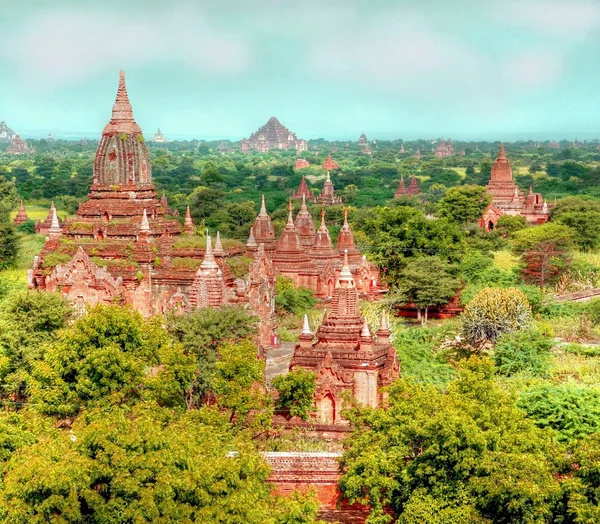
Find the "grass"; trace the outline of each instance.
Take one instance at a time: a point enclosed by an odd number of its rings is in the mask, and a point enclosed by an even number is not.
[[[494,253],[494,262],[497,267],[501,269],[510,271],[517,266],[518,262],[518,258],[507,250],[502,250]]]
[[[20,246],[19,255],[17,261],[17,270],[26,270],[31,268],[33,263],[33,258],[39,254],[45,242],[45,235],[20,235]]]
[[[596,252],[575,252],[572,256],[574,265],[575,264],[583,263],[592,265],[600,268],[600,253]]]
[[[551,371],[551,377],[553,382],[558,383],[575,383],[590,386],[597,386],[600,382],[600,357],[593,357],[562,351],[560,347],[553,350],[553,367]]]
[[[49,207],[47,207],[32,205],[30,206],[25,203],[25,206],[28,218],[32,220],[39,220],[43,221],[47,218],[49,211]],[[57,214],[59,219],[63,220],[70,215],[65,211],[57,208]],[[10,213],[11,219],[17,215],[17,209]]]

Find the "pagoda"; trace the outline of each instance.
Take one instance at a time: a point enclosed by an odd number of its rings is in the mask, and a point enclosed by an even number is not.
[[[303,196],[300,210],[297,215],[294,224],[300,237],[301,242],[304,247],[312,246],[315,238],[315,229],[312,216],[308,210],[305,197]]]
[[[47,216],[44,221],[37,220],[35,227],[35,234],[48,234],[49,231],[52,224],[53,218],[56,213],[56,208],[55,210],[54,202],[52,202]],[[62,228],[62,222],[58,219],[57,220]]]
[[[152,141],[155,143],[164,143],[165,141],[164,135],[162,133],[159,126],[159,129],[158,127],[157,132],[155,133]]]
[[[324,205],[333,205],[342,203],[342,198],[335,194],[335,193],[333,184],[331,180],[329,171],[328,170],[326,179],[324,183],[322,191],[318,199],[318,201]]]
[[[6,148],[5,152],[11,154],[22,154],[31,153],[35,152],[35,149],[28,147],[27,143],[21,138],[19,134],[16,134],[13,139],[11,144]]]
[[[331,154],[328,154],[328,155],[327,159],[323,162],[322,167],[327,171],[332,171],[340,168],[339,164],[336,162],[331,158]]]
[[[29,220],[22,200],[21,200],[17,214],[13,220],[13,221],[15,225],[19,225]]]
[[[452,156],[454,152],[453,144],[451,138],[449,138],[447,144],[442,137],[436,149],[433,151],[436,157],[441,158]]]
[[[358,143],[361,146],[367,146],[368,144],[368,140],[364,132],[362,132],[359,138]]]
[[[531,186],[527,197],[514,181],[511,167],[505,151],[504,144],[501,142],[499,154],[492,167],[490,180],[487,186],[487,190],[492,199],[491,203],[484,213],[480,221],[480,226],[487,230],[494,229],[500,217],[506,215],[520,215],[525,217],[529,224],[542,224],[549,220],[549,206],[544,200],[541,194],[533,193]]]
[[[247,152],[254,150],[261,152],[266,152],[273,149],[281,149],[285,150],[294,149],[299,152],[305,151],[309,148],[306,140],[300,139],[280,122],[277,118],[273,116],[269,119],[267,123],[261,127],[247,139],[243,139],[240,146],[241,152]]]
[[[292,193],[292,198],[299,200],[305,199],[308,201],[315,202],[315,197],[313,193],[309,189],[304,176],[303,175],[297,191]]]
[[[125,83],[125,75],[121,70],[117,93],[110,120],[104,129],[95,156],[92,185],[87,201],[80,204],[75,216],[61,224],[52,205],[49,222],[38,223],[38,232],[48,234],[46,242],[28,275],[29,286],[36,289],[60,292],[78,305],[116,302],[129,305],[147,316],[173,311],[188,311],[198,307],[219,307],[224,304],[249,304],[246,282],[235,278],[227,263],[227,258],[233,254],[224,250],[218,232],[214,250],[209,235],[204,239],[196,236],[189,206],[182,226],[174,216],[176,212],[170,209],[165,194],[158,200],[152,178],[152,172],[148,149],[139,126],[135,122]],[[67,263],[56,265],[47,255],[53,253],[71,257]],[[236,254],[244,252],[240,246]]]
[[[359,296],[353,276],[350,270],[347,253],[345,254],[342,267],[336,282],[331,302],[331,312],[325,314],[315,336],[311,331],[305,315],[303,329],[290,364],[290,371],[299,367],[313,371],[316,375],[315,407],[314,421],[321,426],[346,425],[347,421],[342,418],[341,412],[344,407],[343,394],[349,390],[356,400],[362,405],[375,408],[383,402],[382,388],[392,383],[400,374],[400,366],[395,348],[390,343],[390,331],[385,314],[382,317],[381,325],[375,336],[371,334],[367,321],[361,317],[359,307]]]
[[[0,122],[0,143],[11,143],[15,137],[16,134],[15,131],[8,127],[3,118]]]
[[[400,183],[398,188],[394,194],[394,198],[398,198],[402,196],[408,195],[413,196],[422,193],[422,191],[418,185],[418,182],[415,176],[411,176],[408,187],[405,186],[404,179],[401,175]]]
[[[52,134],[53,133],[49,133],[46,139],[46,142],[49,144],[54,144],[55,142],[55,140]]]

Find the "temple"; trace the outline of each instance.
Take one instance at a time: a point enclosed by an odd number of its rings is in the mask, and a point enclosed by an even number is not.
[[[358,142],[359,145],[364,146],[368,144],[368,140],[364,132],[360,135]]]
[[[8,127],[3,118],[0,122],[0,143],[4,143],[9,144],[12,142],[16,135],[15,131]]]
[[[332,171],[340,168],[339,164],[336,162],[331,158],[331,154],[328,154],[328,155],[327,159],[323,162],[322,167],[327,171]]]
[[[492,198],[492,202],[485,211],[480,221],[480,225],[483,229],[490,230],[495,228],[500,217],[506,215],[520,215],[526,218],[528,224],[541,224],[549,221],[550,207],[539,193],[533,193],[531,186],[528,195],[524,194],[514,181],[511,166],[505,152],[504,144],[501,144],[499,154],[492,167],[490,181],[487,186],[488,193]]]
[[[294,170],[299,170],[304,169],[310,167],[310,163],[306,160],[301,158],[297,159],[296,158]]]
[[[261,127],[247,139],[242,140],[240,146],[241,152],[249,152],[253,150],[260,152],[266,152],[272,149],[285,149],[283,150],[295,149],[299,152],[305,151],[309,148],[306,140],[298,139],[295,133],[293,133],[288,129],[275,117],[271,117],[265,125]]]
[[[155,143],[163,143],[165,142],[165,138],[160,129],[160,126],[157,130],[157,132],[155,133],[152,141]]]
[[[353,234],[347,220],[347,209],[344,213],[344,222],[339,234],[335,249],[325,221],[325,212],[322,208],[320,228],[316,229],[305,198],[303,198],[301,208],[294,220],[291,202],[288,207],[288,221],[280,236],[276,238],[274,227],[266,210],[263,197],[261,209],[251,228],[247,245],[249,252],[255,251],[260,244],[264,244],[266,253],[272,262],[275,272],[291,279],[295,286],[309,288],[317,298],[324,300],[331,299],[337,278],[342,269],[344,254],[348,257],[350,270],[356,283],[357,292],[361,298],[377,301],[386,290],[379,282],[379,271],[376,266],[367,261],[355,244]]]
[[[325,205],[334,205],[343,203],[341,197],[335,194],[333,183],[331,180],[329,171],[328,170],[326,179],[324,183],[322,191],[317,201]]]
[[[434,151],[435,156],[439,158],[443,158],[451,156],[454,154],[454,148],[453,143],[450,137],[447,142],[442,138],[439,143],[437,147]]]
[[[341,412],[344,406],[343,395],[348,390],[360,404],[374,408],[381,404],[384,398],[381,388],[390,384],[400,373],[400,366],[395,348],[390,343],[390,331],[386,316],[382,315],[381,324],[375,335],[371,334],[367,321],[361,317],[359,307],[359,294],[349,265],[348,252],[344,252],[342,268],[336,280],[331,303],[331,311],[324,314],[323,319],[315,335],[311,332],[307,316],[305,316],[303,329],[290,364],[290,370],[300,367],[313,371],[316,375],[316,382],[314,422],[322,426],[345,425],[349,423],[341,417]]]
[[[28,146],[26,142],[21,138],[19,134],[16,134],[13,139],[10,145],[5,149],[6,153],[13,154],[20,154],[31,153],[36,152],[34,148]]]
[[[418,182],[415,176],[411,176],[408,187],[405,186],[404,179],[402,175],[400,181],[398,188],[394,194],[394,198],[398,198],[406,195],[413,196],[422,193],[422,191],[418,185]]]
[[[219,234],[213,247],[210,235],[203,238],[196,235],[189,207],[182,226],[169,206],[165,194],[158,200],[152,178],[152,172],[148,149],[139,126],[135,122],[125,83],[125,75],[121,72],[111,119],[104,129],[95,156],[92,185],[87,201],[80,204],[75,216],[60,223],[53,205],[46,221],[36,224],[36,231],[47,235],[46,242],[28,274],[29,288],[60,292],[82,309],[86,304],[117,303],[129,305],[147,316],[173,311],[178,312],[203,307],[218,307],[228,304],[247,304],[252,311],[261,315],[260,345],[269,345],[273,339],[274,324],[271,310],[274,291],[274,274],[269,261],[265,261],[264,246],[257,250],[249,280],[236,279],[228,264],[228,258],[244,254],[243,245],[224,250]]]
[[[13,221],[15,225],[19,225],[29,220],[22,200],[21,199],[19,208],[17,214],[13,220]]]
[[[305,199],[312,202],[316,201],[315,195],[313,193],[308,187],[306,180],[303,175],[297,191],[292,193],[292,198],[299,200]]]

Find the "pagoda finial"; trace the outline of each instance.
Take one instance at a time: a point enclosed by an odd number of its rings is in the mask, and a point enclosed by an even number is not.
[[[344,221],[343,226],[349,227],[348,220],[348,209],[346,206],[344,209]]]
[[[147,215],[146,209],[144,207],[143,214],[140,228],[140,232],[149,233],[151,232]]]
[[[350,270],[348,256],[348,251],[346,248],[344,251],[344,256],[343,265],[335,287],[348,287],[353,288],[355,287],[354,280],[352,274]]]
[[[52,210],[52,218],[51,227],[47,230],[51,234],[59,234],[63,231],[58,220],[56,209],[53,205]]]
[[[506,156],[504,144],[505,143],[501,142],[500,147],[498,158],[502,159],[506,159]]]
[[[261,206],[259,214],[259,216],[268,216],[267,213],[266,209],[264,193],[261,198]]]
[[[371,335],[367,321],[365,317],[363,324],[361,335],[362,338],[369,338],[372,336]]]
[[[194,226],[191,215],[190,208],[191,207],[187,206],[184,221],[184,230],[185,232],[190,234],[194,232]]]
[[[308,212],[306,202],[306,198],[304,193],[302,196],[301,212]]]
[[[205,270],[219,270],[219,267],[215,260],[213,250],[212,243],[210,235],[206,234],[206,248],[204,258],[198,270],[197,274]]]
[[[320,212],[321,218],[321,228],[325,228],[326,227],[325,222],[325,209],[324,205],[322,205],[321,214]]]
[[[246,245],[247,247],[252,248],[257,247],[257,244],[254,235],[253,231],[253,227],[251,227],[250,230],[249,236]]]
[[[533,193],[532,187],[530,184],[529,191],[529,195],[532,195]]]
[[[330,172],[328,169],[327,174],[327,176],[326,181],[329,182],[331,181],[330,176]]]
[[[133,122],[133,111],[128,96],[125,80],[125,72],[121,69],[119,77],[119,83],[115,102],[113,106],[111,122],[115,123],[122,122]]]
[[[224,253],[219,230],[217,232],[214,250],[214,254],[218,256],[222,256]]]
[[[389,330],[389,324],[386,313],[384,310],[382,313],[380,326],[380,330]]]
[[[294,223],[292,214],[293,208],[291,199],[290,198],[288,205],[288,219],[286,228],[287,227],[294,227]]]
[[[307,314],[304,315],[303,324],[302,335],[312,335],[310,328]]]

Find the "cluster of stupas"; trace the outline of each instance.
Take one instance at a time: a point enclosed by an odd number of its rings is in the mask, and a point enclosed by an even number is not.
[[[261,127],[247,139],[245,138],[241,141],[240,150],[245,153],[255,150],[259,152],[266,152],[272,149],[281,149],[285,150],[294,149],[299,152],[305,151],[309,148],[306,140],[297,138],[297,135],[284,126],[276,117],[271,117],[266,124]]]
[[[499,154],[492,167],[490,180],[487,186],[488,192],[492,198],[492,202],[485,211],[480,220],[480,226],[486,230],[490,230],[495,228],[500,217],[506,215],[522,215],[529,224],[542,224],[548,221],[552,204],[548,204],[539,193],[534,193],[531,186],[526,196],[514,181],[511,166],[505,152],[504,144],[501,144]]]
[[[311,332],[308,322],[308,317],[304,316],[304,326],[290,364],[290,369],[300,367],[313,371],[316,375],[316,382],[314,423],[327,426],[349,423],[340,416],[344,406],[343,393],[349,390],[356,400],[364,406],[377,407],[383,400],[382,388],[389,384],[400,375],[400,366],[395,348],[390,343],[390,331],[386,314],[382,315],[381,324],[375,335],[371,334],[367,321],[360,316],[359,301],[359,291],[350,268],[348,250],[343,255],[342,267],[332,292],[331,311],[326,310],[321,323],[315,335]]]
[[[272,262],[276,272],[290,278],[296,286],[310,289],[317,298],[328,299],[332,297],[336,281],[342,269],[345,252],[348,256],[351,271],[357,284],[358,293],[363,297],[376,301],[384,290],[379,283],[379,270],[363,256],[355,244],[353,235],[347,219],[347,209],[344,213],[344,222],[338,236],[335,248],[325,222],[325,210],[321,209],[321,222],[318,230],[315,226],[304,197],[299,211],[294,221],[291,200],[288,207],[288,221],[278,239],[275,234],[275,229],[266,209],[263,196],[260,211],[251,228],[247,244],[248,250],[254,250],[263,243],[267,255]]]
[[[413,196],[422,193],[422,191],[418,185],[417,177],[413,175],[410,179],[408,187],[406,187],[404,182],[404,178],[402,175],[400,181],[399,186],[394,194],[394,198],[398,198],[406,195]]]
[[[85,304],[112,303],[129,304],[146,316],[172,311],[184,311],[199,307],[218,306],[229,303],[248,304],[249,309],[260,316],[259,333],[261,346],[268,346],[276,339],[273,303],[275,276],[271,263],[263,248],[258,248],[247,279],[236,279],[227,263],[228,257],[237,254],[235,250],[224,251],[219,234],[213,247],[209,235],[205,241],[196,235],[189,208],[182,227],[170,209],[166,197],[157,200],[148,150],[140,128],[135,121],[126,89],[124,75],[121,71],[117,94],[110,121],[104,129],[96,153],[89,199],[80,205],[76,215],[60,223],[53,205],[48,220],[38,223],[36,230],[47,235],[46,242],[28,274],[29,288],[60,292],[82,309]],[[62,258],[65,263],[53,265]]]
[[[342,203],[342,199],[336,193],[328,170],[324,183],[323,188],[319,196],[320,197],[315,197],[314,193],[309,189],[305,177],[303,176],[299,185],[298,190],[292,193],[292,199],[301,200],[320,203],[324,205],[334,205]]]

